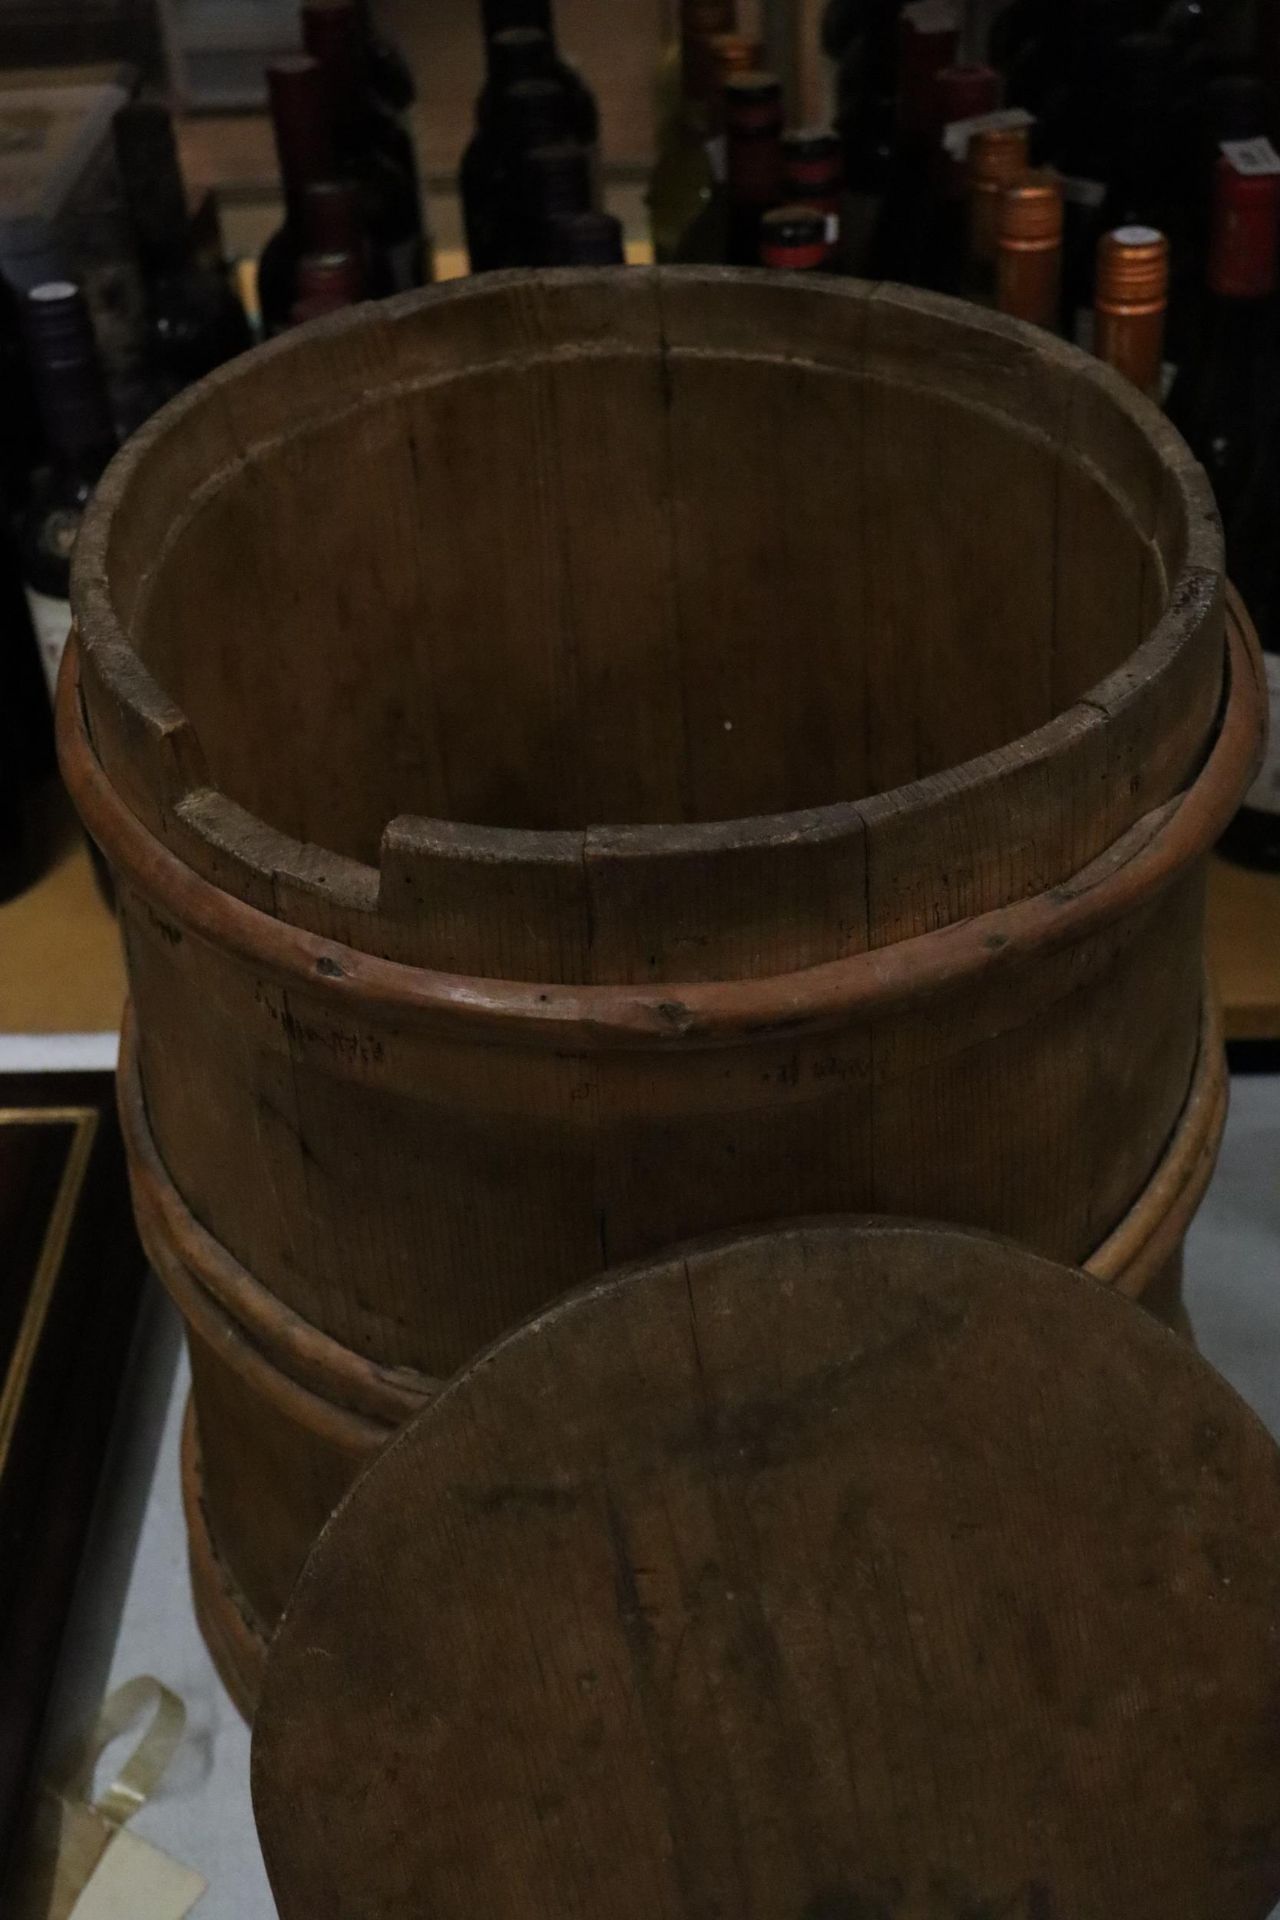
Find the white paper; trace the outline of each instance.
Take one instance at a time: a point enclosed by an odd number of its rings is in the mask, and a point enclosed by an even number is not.
[[[72,1910],[70,1920],[184,1920],[207,1889],[207,1882],[198,1874],[122,1828],[113,1839]]]

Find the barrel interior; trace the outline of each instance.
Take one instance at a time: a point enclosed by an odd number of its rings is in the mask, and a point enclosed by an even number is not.
[[[781,288],[744,313],[740,286],[671,289],[643,273],[492,287],[359,326],[332,324],[197,394],[181,427],[193,486],[174,470],[173,431],[156,433],[112,525],[111,588],[126,637],[194,725],[214,786],[272,827],[335,852],[374,862],[385,823],[403,813],[503,828],[578,830],[597,823],[707,822],[856,801],[1004,747],[1061,714],[1129,661],[1165,608],[1187,537],[1144,410],[1058,345],[917,304],[910,316],[871,288],[861,300],[813,298],[798,329]]]

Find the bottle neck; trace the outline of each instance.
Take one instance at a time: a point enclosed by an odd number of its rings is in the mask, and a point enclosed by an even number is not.
[[[308,52],[320,65],[334,131],[339,144],[352,142],[374,105],[368,77],[367,43],[354,4],[305,5],[302,10],[304,44]]]
[[[87,488],[97,481],[116,449],[116,439],[105,382],[84,299],[73,284],[57,282],[38,287],[28,296],[27,329],[36,396],[51,464],[62,479]]]
[[[337,170],[334,131],[325,81],[318,61],[308,58],[279,63],[268,69],[268,88],[275,141],[289,225],[296,227],[301,223],[304,191],[310,184],[332,178]]]

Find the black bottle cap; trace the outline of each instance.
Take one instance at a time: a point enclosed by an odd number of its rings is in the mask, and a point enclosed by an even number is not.
[[[115,436],[106,387],[87,306],[80,288],[71,281],[47,281],[28,291],[25,319],[39,408],[49,444],[56,454],[72,458],[95,455],[114,445]]]

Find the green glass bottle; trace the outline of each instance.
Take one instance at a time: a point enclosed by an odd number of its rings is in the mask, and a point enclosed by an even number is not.
[[[682,251],[683,241],[723,180],[723,142],[717,138],[716,106],[724,70],[735,71],[753,64],[758,57],[757,43],[732,32],[724,23],[732,20],[733,8],[718,0],[682,0],[680,48],[681,85],[677,106],[659,127],[659,146],[647,194],[655,257],[661,263],[688,257]]]

